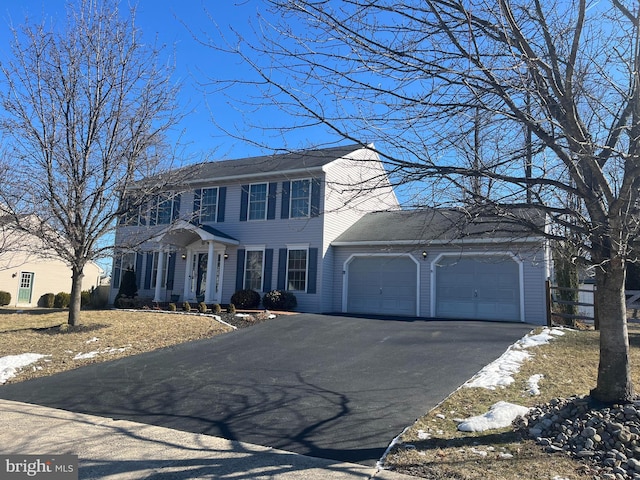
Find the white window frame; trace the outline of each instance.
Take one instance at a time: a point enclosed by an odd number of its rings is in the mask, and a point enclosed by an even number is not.
[[[119,288],[121,284],[123,275],[125,270],[129,267],[135,271],[137,259],[137,253],[129,251],[130,252],[121,252],[117,255],[116,259],[116,263],[119,264],[119,277],[116,282],[112,278],[112,284],[118,286],[115,288]],[[131,256],[133,261],[125,265],[124,258],[130,256]]]
[[[290,184],[290,191],[289,206],[290,218],[309,218],[311,213],[311,200],[312,180],[309,178],[302,179],[292,180]],[[294,197],[294,184],[298,182],[307,182],[307,195],[306,199],[303,197]],[[306,212],[302,214],[297,214],[296,215],[297,211],[294,207],[294,200],[302,201],[306,200],[306,206],[307,204]]]
[[[161,193],[153,197],[150,202],[149,215],[149,219],[148,224],[152,226],[159,225],[168,225],[172,223],[173,217],[173,212],[176,195],[174,192],[167,192],[165,193]],[[159,223],[160,205],[165,202],[168,202],[168,222]]]
[[[247,220],[251,221],[255,221],[266,220],[268,212],[268,205],[269,187],[269,183],[256,183],[250,184],[248,189],[247,210]],[[264,186],[264,200],[252,201],[252,189],[259,186]],[[252,204],[256,204],[259,203],[264,203],[264,215],[260,217],[252,218]]]
[[[252,247],[245,247],[245,254],[243,274],[243,289],[251,289],[259,292],[263,291],[264,283],[265,259],[265,246],[256,246]],[[254,253],[259,252],[262,254],[261,257],[260,282],[259,289],[254,288],[248,285],[247,284],[247,274],[248,270],[249,260],[250,253]]]
[[[287,247],[286,277],[286,290],[294,292],[306,292],[308,287],[309,273],[309,245],[291,245]],[[291,288],[290,281],[290,275],[291,271],[290,267],[291,251],[305,251],[305,260],[304,283],[304,289],[295,289]],[[302,271],[300,270],[294,270],[297,271]]]
[[[154,251],[152,257],[151,282],[150,289],[156,289],[157,268],[159,255],[159,251]],[[166,288],[168,274],[169,260],[170,252],[164,252],[163,272],[161,284],[161,288]]]
[[[207,188],[200,188],[200,208],[198,214],[198,216],[200,223],[205,222],[209,223],[213,223],[217,222],[218,216],[219,203],[220,197],[220,191],[218,187],[211,187]],[[204,219],[203,214],[205,206],[204,199],[205,197],[204,192],[208,190],[215,190],[215,206],[213,214],[213,219]]]

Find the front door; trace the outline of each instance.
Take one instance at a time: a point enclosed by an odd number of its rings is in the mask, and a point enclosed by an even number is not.
[[[196,268],[196,296],[199,301],[203,301],[205,296],[206,288],[207,269],[208,253],[198,253],[195,259],[197,263]]]
[[[31,304],[32,291],[33,287],[34,273],[30,272],[22,272],[21,277],[18,294],[18,304]]]

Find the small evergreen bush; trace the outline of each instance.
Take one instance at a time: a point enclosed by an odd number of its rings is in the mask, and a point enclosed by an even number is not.
[[[62,292],[60,292],[55,295],[54,302],[54,308],[68,308],[68,307],[70,303],[70,299],[71,295],[68,293]]]
[[[44,308],[53,308],[54,306],[55,298],[55,294],[51,293],[46,293],[41,296],[38,302],[38,306]]]
[[[232,303],[228,305],[227,309],[227,313],[231,314],[235,314],[236,312],[236,308],[234,304]]]
[[[91,306],[92,302],[91,292],[88,290],[86,290],[81,292],[81,307],[87,307]]]
[[[231,303],[235,305],[237,308],[244,309],[250,309],[257,308],[260,304],[261,297],[259,293],[253,290],[249,289],[243,289],[245,290],[240,290],[234,293],[231,298]]]
[[[208,308],[205,302],[199,302],[198,305],[198,309],[199,313],[206,313],[208,309]]]
[[[262,299],[263,305],[266,309],[288,311],[294,309],[297,305],[297,299],[294,294],[288,291],[280,290],[273,290],[266,293]]]
[[[185,301],[183,304],[183,311],[188,312],[192,311],[191,310],[191,306],[189,302]]]
[[[222,309],[220,305],[216,303],[217,304],[213,304],[211,309],[213,314],[220,314],[222,311]]]
[[[176,311],[177,309],[177,307],[175,303],[169,303],[168,306],[168,310],[171,311]]]
[[[11,302],[11,294],[8,292],[4,291],[0,291],[0,306],[9,305]]]

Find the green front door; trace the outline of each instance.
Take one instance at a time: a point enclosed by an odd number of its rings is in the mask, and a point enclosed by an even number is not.
[[[30,272],[21,272],[21,278],[19,287],[18,298],[18,304],[30,304],[32,295],[34,273]]]

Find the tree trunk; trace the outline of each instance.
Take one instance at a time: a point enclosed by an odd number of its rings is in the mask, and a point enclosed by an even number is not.
[[[597,400],[607,403],[626,402],[632,400],[634,395],[630,372],[629,347],[626,317],[626,305],[624,292],[625,284],[625,266],[623,258],[615,257],[608,262],[606,270],[598,270],[596,275],[597,287],[596,291],[600,332],[600,357],[598,371],[597,386],[591,391],[591,395]]]
[[[80,323],[81,301],[82,280],[84,276],[83,268],[73,267],[72,270],[72,282],[71,295],[69,307],[68,322],[69,326],[75,326]]]

